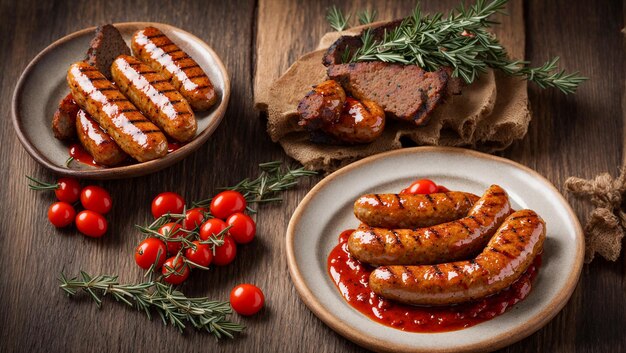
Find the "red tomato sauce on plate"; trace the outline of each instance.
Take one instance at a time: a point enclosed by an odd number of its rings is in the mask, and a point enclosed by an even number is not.
[[[98,164],[88,152],[84,148],[80,143],[72,143],[69,148],[69,156],[73,158],[76,161],[92,166],[96,167],[100,167],[103,165]]]
[[[531,290],[533,280],[536,276],[541,263],[541,255],[537,256],[531,265],[521,277],[508,288],[498,293],[480,300],[452,306],[438,307],[412,306],[399,303],[378,296],[369,287],[369,276],[374,268],[355,259],[350,255],[347,246],[347,240],[354,229],[343,231],[339,238],[339,243],[330,253],[327,260],[327,266],[329,274],[345,300],[355,309],[374,321],[403,331],[427,333],[451,331],[467,328],[491,319],[504,313],[515,304],[527,297]]]

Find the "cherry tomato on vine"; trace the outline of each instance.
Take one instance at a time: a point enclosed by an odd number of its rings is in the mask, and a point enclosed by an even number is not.
[[[51,224],[58,228],[62,228],[68,226],[72,223],[74,219],[76,214],[75,210],[72,205],[66,202],[59,201],[52,204],[48,209],[47,215],[49,220]]]
[[[55,194],[58,200],[72,204],[79,200],[80,196],[81,190],[80,184],[78,180],[74,178],[59,178],[57,181],[57,189],[55,190]]]
[[[185,235],[181,228],[180,224],[171,222],[165,224],[159,228],[158,232],[162,235],[171,239],[181,237]],[[166,241],[167,251],[169,254],[174,255],[179,252],[183,245],[182,241]]]
[[[162,269],[162,273],[164,276],[164,281],[171,284],[177,285],[185,281],[188,277],[190,273],[190,268],[185,262],[183,257],[178,257],[174,256],[167,259],[163,265]]]
[[[228,264],[232,262],[236,256],[237,248],[235,241],[230,236],[226,236],[223,240],[224,241],[223,245],[215,247],[215,252],[212,263],[218,266],[223,266]]]
[[[255,286],[250,284],[241,284],[235,287],[234,287],[230,294],[230,302],[232,307],[238,314],[247,316],[255,314],[263,307],[265,299],[262,290]]]
[[[173,192],[165,192],[158,195],[154,198],[152,202],[151,209],[152,215],[156,218],[168,213],[175,214],[180,214],[183,212],[185,204],[183,197]]]
[[[422,179],[414,181],[408,188],[401,191],[401,194],[430,194],[438,192],[438,186],[432,181],[428,179]]]
[[[218,193],[212,200],[210,207],[211,214],[215,217],[225,220],[229,216],[234,213],[240,212],[244,212],[246,208],[246,201],[243,195],[236,191],[229,190]]]
[[[158,238],[150,237],[142,241],[136,248],[134,256],[135,261],[140,268],[147,270],[155,263],[157,269],[161,268],[166,259],[167,248],[164,242]]]
[[[202,240],[206,240],[213,235],[217,235],[227,227],[227,224],[223,220],[216,218],[212,218],[203,223],[200,229],[199,235]]]
[[[194,209],[187,210],[185,214],[185,218],[183,223],[183,227],[188,230],[192,230],[199,226],[203,223],[206,210],[202,208],[192,208]]]
[[[101,187],[93,185],[84,187],[80,195],[81,203],[85,209],[93,211],[99,213],[103,215],[107,213],[111,210],[112,204],[112,200],[111,196],[108,191]]]
[[[235,213],[228,218],[226,223],[230,226],[229,233],[238,244],[245,244],[250,243],[254,239],[256,231],[256,225],[252,218],[246,214],[240,213]]]
[[[82,210],[76,217],[76,226],[81,233],[89,237],[98,238],[105,234],[108,228],[106,219],[100,214],[96,212],[89,210]]]
[[[211,246],[207,244],[201,244],[200,241],[195,241],[191,242],[195,245],[195,250],[192,248],[187,248],[185,252],[185,257],[190,261],[198,265],[205,267],[209,266],[213,257]]]

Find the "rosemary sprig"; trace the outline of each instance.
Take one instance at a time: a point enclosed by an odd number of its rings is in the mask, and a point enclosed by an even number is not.
[[[82,270],[80,276],[69,278],[62,272],[60,276],[60,288],[70,296],[75,296],[80,289],[87,292],[99,308],[101,306],[103,297],[109,294],[117,300],[146,313],[151,320],[151,309],[156,310],[165,325],[169,324],[177,328],[182,332],[188,323],[199,330],[204,330],[214,335],[218,339],[225,337],[233,338],[234,334],[242,331],[244,326],[229,320],[228,316],[233,312],[228,302],[218,301],[212,301],[205,297],[193,298],[188,298],[181,292],[173,289],[172,286],[157,282],[151,281],[135,284],[120,284],[117,276],[100,275],[93,277]]]
[[[326,19],[330,26],[336,31],[342,31],[348,28],[348,22],[351,16],[350,12],[346,17],[343,12],[334,5],[327,9]]]
[[[59,189],[60,185],[59,183],[54,183],[54,184],[41,181],[30,176],[26,175],[24,176],[30,181],[28,184],[29,189],[37,191],[48,190],[55,190]]]
[[[579,85],[587,79],[577,72],[569,73],[557,68],[558,57],[550,60],[540,67],[528,67],[529,61],[514,61],[508,58],[507,52],[494,35],[486,30],[495,22],[489,17],[497,13],[502,13],[508,0],[494,0],[488,3],[484,0],[477,0],[474,5],[467,7],[462,5],[445,17],[440,13],[432,15],[422,15],[421,8],[417,5],[412,15],[403,20],[398,27],[385,33],[381,40],[375,40],[368,29],[362,35],[363,46],[356,51],[349,61],[353,62],[368,61],[378,61],[417,65],[429,71],[435,71],[442,67],[452,67],[454,77],[461,77],[468,85],[489,68],[499,69],[510,75],[521,76],[542,88],[554,87],[565,93],[574,93]]]
[[[292,169],[288,168],[283,168],[281,161],[275,161],[259,164],[261,174],[255,179],[246,178],[234,186],[223,188],[221,190],[234,190],[240,192],[245,197],[248,204],[275,202],[283,200],[276,193],[289,189],[297,185],[299,178],[318,174],[313,171],[309,171],[302,168]],[[209,207],[212,199],[208,198],[194,203],[194,207]],[[249,208],[249,211],[253,212],[255,211]]]
[[[363,25],[369,24],[375,22],[377,15],[377,11],[375,10],[371,10],[371,11],[366,9],[359,13],[358,18],[359,16],[359,22],[362,26]]]

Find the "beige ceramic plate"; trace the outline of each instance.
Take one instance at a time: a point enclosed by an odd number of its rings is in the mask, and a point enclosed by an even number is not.
[[[51,128],[51,120],[60,99],[69,93],[66,82],[66,73],[71,63],[84,59],[95,28],[89,28],[76,32],[58,40],[46,48],[33,59],[22,74],[15,88],[12,105],[12,116],[15,129],[21,142],[29,154],[38,162],[59,174],[91,179],[112,179],[144,175],[165,168],[182,159],[203,144],[217,127],[224,116],[230,95],[230,79],[225,67],[215,52],[202,40],[187,32],[166,24],[143,22],[131,22],[114,24],[128,44],[134,32],[147,26],[157,27],[197,61],[210,78],[216,89],[220,98],[217,104],[208,111],[196,113],[198,124],[198,131],[195,139],[181,148],[163,158],[147,162],[112,168],[95,168],[74,161],[69,168],[64,165],[68,157],[68,145],[54,138]]]
[[[420,352],[466,352],[495,350],[517,341],[535,332],[553,318],[567,302],[578,281],[583,262],[584,248],[582,229],[570,206],[550,182],[535,172],[509,160],[464,149],[432,147],[418,147],[379,154],[349,165],[330,175],[314,187],[300,204],[292,217],[287,232],[286,247],[291,278],[302,299],[312,312],[335,331],[363,347],[377,351]],[[408,333],[376,323],[352,308],[345,302],[328,274],[326,264],[328,254],[337,243],[340,231],[358,227],[358,222],[352,212],[353,201],[359,196],[366,193],[397,192],[418,178],[429,178],[453,190],[462,190],[480,194],[491,184],[499,184],[508,191],[513,206],[517,209],[530,208],[538,212],[546,221],[547,233],[542,266],[529,296],[502,315],[491,320],[463,330],[440,333]]]

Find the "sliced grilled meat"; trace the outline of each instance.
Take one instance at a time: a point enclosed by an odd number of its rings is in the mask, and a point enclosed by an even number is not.
[[[95,36],[91,41],[87,54],[87,62],[98,69],[107,79],[112,80],[111,70],[110,69],[113,62],[119,55],[130,55],[131,53],[130,48],[127,46],[120,33],[112,24],[105,24],[107,25],[96,27]]]
[[[444,101],[450,76],[447,69],[443,69],[433,72],[428,72],[416,65],[391,64],[382,62],[361,62],[348,64],[333,65],[328,68],[328,77],[340,82],[344,89],[357,99],[364,99],[371,100],[379,104],[390,117],[411,122],[419,126],[425,124],[433,110]]]

